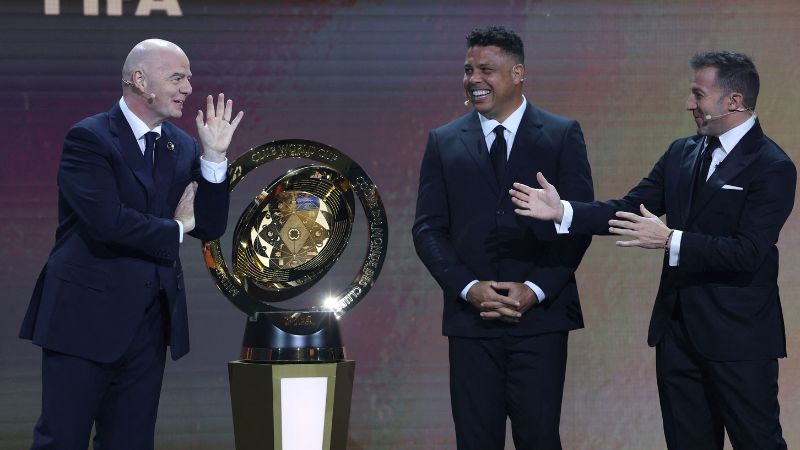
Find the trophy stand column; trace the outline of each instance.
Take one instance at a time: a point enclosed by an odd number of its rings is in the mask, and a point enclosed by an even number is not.
[[[258,313],[254,319],[248,319],[241,360],[228,362],[236,450],[346,450],[350,410],[355,367],[355,361],[345,360],[337,320],[332,314],[321,312],[282,312],[278,313]]]

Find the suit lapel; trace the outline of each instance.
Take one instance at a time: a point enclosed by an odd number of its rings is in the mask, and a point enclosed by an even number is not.
[[[118,104],[116,104],[109,113],[110,131],[117,149],[135,176],[145,188],[149,197],[153,196],[155,188],[152,175],[149,171],[145,163],[142,152],[134,135]]]
[[[526,159],[536,160],[542,155],[534,150],[537,143],[543,134],[541,129],[543,125],[537,113],[531,104],[527,104],[526,109],[517,131],[507,164],[505,173],[505,177],[501,185],[504,192],[509,189],[512,182],[517,179],[517,169],[525,165],[519,163]],[[534,167],[543,167],[539,164],[534,164]]]
[[[477,112],[473,112],[467,120],[461,131],[460,139],[466,148],[468,153],[477,166],[483,180],[488,183],[493,192],[498,196],[499,192],[489,157],[489,153],[486,147],[485,138],[480,123]]]
[[[692,202],[691,213],[687,221],[691,221],[700,213],[715,194],[726,184],[735,177],[744,169],[754,161],[758,154],[759,147],[758,142],[763,136],[763,133],[758,122],[756,123],[731,151],[699,191],[696,198]]]

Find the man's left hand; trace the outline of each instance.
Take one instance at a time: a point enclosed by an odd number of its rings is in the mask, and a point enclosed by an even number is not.
[[[240,111],[232,121],[231,119],[233,107],[232,100],[225,101],[224,94],[220,93],[215,108],[212,95],[207,96],[207,104],[205,121],[204,122],[203,112],[199,109],[196,118],[196,123],[200,140],[203,147],[203,158],[208,161],[218,163],[226,160],[226,153],[234,133],[243,116],[243,111]]]
[[[625,220],[609,220],[609,231],[613,234],[632,237],[633,239],[625,241],[616,241],[616,245],[623,247],[638,247],[650,249],[663,249],[671,231],[659,218],[647,210],[643,204],[640,205],[641,216],[632,213],[619,211],[616,214],[617,217]]]

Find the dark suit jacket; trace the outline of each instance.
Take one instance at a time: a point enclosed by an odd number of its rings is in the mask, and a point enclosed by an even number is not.
[[[146,307],[162,287],[169,302],[170,328],[169,339],[173,360],[189,351],[187,315],[183,275],[179,258],[179,226],[173,219],[174,211],[185,187],[194,179],[199,182],[195,203],[196,229],[190,234],[203,239],[214,239],[223,233],[227,222],[228,200],[228,182],[213,184],[204,180],[200,174],[198,144],[193,138],[169,123],[163,123],[155,177],[146,169],[144,157],[118,104],[108,112],[85,119],[74,126],[66,136],[58,173],[59,199],[59,222],[54,246],[36,284],[20,335],[45,348],[100,362],[112,362],[123,354],[135,334]],[[174,143],[174,150],[167,150],[166,142]]]
[[[608,234],[608,221],[618,209],[638,213],[641,202],[656,215],[666,214],[668,227],[683,230],[678,267],[669,267],[665,257],[661,281],[651,319],[648,341],[652,347],[660,341],[676,302],[680,302],[683,320],[692,343],[701,354],[712,360],[727,361],[773,358],[786,356],[784,325],[777,284],[779,260],[776,245],[779,233],[793,207],[797,170],[786,154],[765,135],[758,121],[730,153],[698,193],[696,198],[692,198],[694,170],[703,144],[703,136],[686,137],[673,142],[649,174],[621,200],[583,204],[573,202],[574,216],[570,233]],[[742,189],[723,188],[724,184]]]
[[[586,236],[556,236],[553,224],[531,220],[516,215],[508,192],[514,180],[536,186],[535,174],[540,170],[569,199],[588,201],[593,198],[592,180],[582,133],[576,121],[554,115],[528,104],[510,152],[505,178],[498,189],[477,113],[473,112],[431,132],[422,162],[413,237],[417,253],[444,291],[443,334],[451,336],[476,337],[492,337],[504,334],[527,335],[582,328],[583,322],[574,272],[591,240]],[[546,293],[546,301],[528,311],[517,325],[481,320],[478,310],[458,296],[471,280],[487,280],[520,282],[532,281]]]

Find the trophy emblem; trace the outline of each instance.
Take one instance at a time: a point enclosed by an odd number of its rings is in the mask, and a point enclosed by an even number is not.
[[[354,216],[354,197],[349,181],[336,171],[320,166],[306,166],[288,172],[262,191],[244,212],[239,220],[233,239],[235,245],[233,252],[234,275],[241,281],[251,298],[266,302],[279,302],[293,297],[310,287],[327,273],[344,250],[351,234]]]

